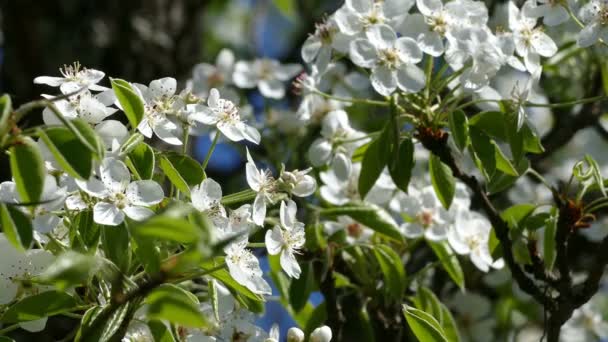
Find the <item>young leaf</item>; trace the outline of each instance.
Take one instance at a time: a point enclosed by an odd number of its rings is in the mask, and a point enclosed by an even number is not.
[[[4,145],[3,144],[3,140],[8,137],[8,133],[10,129],[9,121],[12,111],[12,102],[8,94],[4,94],[0,99],[0,146]]]
[[[133,227],[131,231],[134,235],[143,238],[156,238],[156,239],[173,241],[181,243],[189,244],[197,242],[201,233],[198,228],[187,220],[182,218],[173,217],[169,217],[165,215],[157,215]]]
[[[4,323],[10,323],[30,321],[59,314],[65,312],[69,311],[77,305],[77,301],[71,296],[66,293],[57,291],[47,291],[27,297],[9,307],[0,320]]]
[[[129,168],[134,174],[138,179],[145,180],[152,179],[154,171],[155,163],[155,155],[153,149],[147,144],[142,142],[135,147],[127,156],[126,163]]]
[[[388,128],[385,128],[380,135],[380,136],[373,140],[367,149],[363,158],[361,166],[361,171],[358,182],[358,187],[361,198],[364,198],[376,182],[382,171],[387,164],[390,153],[390,133]]]
[[[450,113],[448,118],[449,122],[449,126],[452,137],[455,143],[459,150],[463,151],[467,147],[468,143],[468,120],[465,114],[462,110],[457,110]]]
[[[255,301],[263,301],[263,297],[257,295],[250,290],[245,287],[234,280],[226,269],[221,269],[213,272],[208,275],[214,278],[221,282],[234,294],[239,296],[243,296]],[[212,269],[223,262],[223,258],[217,258],[212,261],[208,261],[204,262],[199,265],[203,270],[208,270]]]
[[[384,276],[384,284],[390,297],[396,300],[400,300],[403,295],[405,290],[406,278],[404,266],[399,255],[386,245],[379,245],[372,250],[376,259]]]
[[[79,179],[86,180],[90,177],[93,167],[93,155],[90,150],[85,147],[80,141],[71,131],[64,127],[49,127],[44,131],[39,129],[38,134],[62,169],[71,176]]]
[[[110,306],[100,307],[94,307],[86,311],[82,319],[81,324],[74,340],[76,342],[96,341],[103,342],[115,341],[119,340],[123,337],[118,335],[121,327],[128,313],[132,303],[127,303],[122,305],[107,317],[106,312]]]
[[[130,83],[121,79],[111,79],[111,85],[118,100],[133,129],[137,127],[143,118],[144,114],[144,104],[142,99],[133,88]]]
[[[175,339],[167,325],[161,321],[155,320],[151,320],[147,322],[155,342],[175,342]]]
[[[455,181],[452,173],[449,167],[442,163],[440,159],[435,155],[431,153],[429,160],[429,168],[432,185],[439,200],[446,209],[449,209],[455,193]]]
[[[441,264],[444,269],[448,274],[453,281],[464,291],[465,285],[465,281],[464,274],[457,257],[448,247],[445,242],[428,242],[430,246],[439,260]]]
[[[506,221],[510,229],[519,229],[523,228],[522,223],[525,219],[533,213],[536,208],[534,204],[525,203],[523,204],[517,204],[510,207],[501,213],[501,218]]]
[[[73,225],[78,228],[70,230],[71,236],[72,246],[76,246],[80,245],[84,247],[79,250],[87,251],[91,250],[94,252],[97,247],[101,234],[100,226],[94,222],[92,210],[84,210],[76,214]]]
[[[396,186],[403,191],[407,193],[412,171],[414,164],[414,146],[411,139],[404,139],[398,147],[398,149],[395,143],[395,151],[388,164],[389,172]]]
[[[107,226],[103,227],[101,236],[102,238],[102,248],[107,259],[111,261],[124,273],[128,272],[131,262],[131,251],[129,241],[130,240],[128,228],[125,222],[124,222],[119,225],[114,227],[109,227]]]
[[[496,170],[496,153],[491,141],[489,137],[483,132],[475,127],[471,127],[470,130],[471,145],[475,155],[479,160],[487,178],[490,179],[494,174]]]
[[[495,151],[496,168],[501,171],[508,175],[515,176],[519,176],[517,171],[509,160],[504,154],[495,141],[491,141]]]
[[[190,157],[171,152],[163,155],[160,160],[160,168],[174,185],[182,192],[190,196],[190,187],[200,184],[205,179],[204,171],[199,163]]]
[[[146,298],[146,302],[148,306],[147,316],[152,319],[164,320],[184,326],[189,327],[202,327],[207,324],[206,320],[199,309],[199,304],[195,296],[177,286],[170,284],[164,284],[151,292]]]
[[[71,251],[67,251],[58,257],[39,277],[41,282],[53,284],[60,290],[86,282],[91,275],[97,272],[99,264],[95,256],[82,254]]]
[[[22,201],[28,203],[34,203],[39,202],[44,186],[46,171],[43,158],[35,142],[31,138],[26,137],[19,143],[14,145],[9,149],[10,153],[10,163],[12,175],[16,184],[16,187]]]
[[[452,315],[448,308],[438,298],[431,290],[425,287],[421,287],[417,292],[417,295],[413,299],[416,308],[430,314],[432,316],[437,319],[445,333],[445,336],[448,341],[460,341],[459,333]]]
[[[493,111],[489,111],[480,113],[472,117],[469,121],[469,126],[474,127],[478,130],[482,131],[487,135],[493,138],[497,139],[501,141],[507,141],[508,137],[506,130],[505,120],[503,112]]]
[[[403,305],[403,312],[409,326],[416,337],[419,341],[430,342],[448,342],[448,341],[442,328],[435,318],[425,312],[412,307],[411,306]]]

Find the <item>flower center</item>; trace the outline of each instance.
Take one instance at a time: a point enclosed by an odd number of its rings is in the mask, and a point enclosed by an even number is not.
[[[361,235],[363,230],[360,224],[356,223],[350,223],[346,228],[348,235],[354,238],[359,238]]]
[[[241,120],[240,116],[238,112],[238,107],[232,102],[228,100],[224,99],[219,99],[218,102],[217,107],[212,109],[214,112],[218,113],[220,117],[220,121],[230,124],[234,124],[240,122]]]
[[[418,214],[416,218],[424,227],[427,227],[433,224],[434,220],[433,211],[429,210],[424,210]]]
[[[604,26],[608,25],[608,6],[605,4],[601,4],[603,5],[600,5],[598,16],[600,24]]]
[[[400,65],[400,61],[397,49],[393,48],[387,48],[389,49],[384,49],[379,51],[379,57],[380,63],[390,69],[395,69]]]
[[[436,15],[438,16],[427,18],[427,20],[426,21],[433,31],[443,36],[446,33],[447,29],[447,22],[443,14]]]
[[[374,5],[371,11],[365,15],[360,19],[365,29],[377,24],[381,24],[385,22],[385,19],[380,9],[381,4],[379,3],[374,3]]]
[[[80,73],[86,71],[86,67],[81,70],[81,66],[79,62],[75,62],[71,65],[64,65],[62,69],[61,67],[59,70],[62,75],[67,79],[73,81],[75,81],[79,79]]]
[[[321,39],[323,45],[329,45],[332,43],[333,37],[334,35],[337,31],[336,27],[332,26],[332,25],[325,21],[324,22],[316,24],[315,23],[316,30],[315,34]]]

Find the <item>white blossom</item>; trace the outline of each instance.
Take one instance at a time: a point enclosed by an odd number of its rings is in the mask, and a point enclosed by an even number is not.
[[[326,221],[322,223],[325,232],[330,236],[340,231],[344,231],[346,238],[346,242],[349,244],[364,243],[369,241],[374,232],[368,227],[354,220],[348,216],[338,216],[336,221]]]
[[[301,170],[283,171],[280,176],[279,180],[286,191],[296,196],[301,197],[305,197],[309,196],[315,192],[316,188],[316,179],[308,174],[312,171],[312,167],[305,170]]]
[[[234,53],[228,49],[222,49],[218,54],[214,65],[206,63],[197,64],[193,69],[193,75],[191,87],[194,94],[203,97],[208,97],[210,89],[217,88],[223,92],[230,92],[228,86],[232,84],[232,74],[234,70],[235,60]],[[232,99],[234,97],[228,97]]]
[[[334,13],[336,22],[342,33],[352,36],[357,36],[368,31],[378,25],[384,24],[394,27],[401,22],[409,10],[414,5],[414,0],[389,0],[377,2],[373,0],[346,0],[344,6]]]
[[[163,191],[159,184],[151,180],[143,180],[131,182],[131,176],[125,164],[121,161],[114,158],[105,158],[102,162],[98,174],[100,179],[93,177],[87,181],[76,181],[80,188],[88,194],[100,200],[93,207],[94,217],[94,221],[99,224],[114,226],[118,225],[123,222],[125,214],[130,218],[134,220],[141,221],[151,216],[155,213],[146,207],[160,203],[164,197]]]
[[[266,215],[266,204],[273,202],[272,197],[276,189],[276,181],[269,170],[259,170],[256,166],[248,150],[247,152],[246,175],[248,184],[252,190],[254,190],[257,194],[254,201],[252,214],[254,223],[259,226],[263,226]]]
[[[580,47],[588,47],[594,44],[601,39],[603,42],[608,43],[608,1],[604,0],[592,0],[581,8],[580,13],[581,20],[587,25],[580,31],[577,41]]]
[[[332,338],[332,332],[330,328],[328,326],[324,325],[324,326],[314,329],[312,333],[310,335],[309,341],[312,342],[330,342]]]
[[[234,83],[239,87],[248,89],[257,87],[263,96],[273,99],[282,99],[285,95],[285,89],[284,82],[294,78],[303,68],[297,64],[289,64],[281,65],[278,61],[269,59],[259,59],[250,62],[240,61],[236,63],[233,78]]]
[[[271,289],[267,282],[263,279],[263,273],[259,265],[258,259],[254,256],[252,252],[246,248],[248,243],[247,236],[243,236],[223,249],[226,254],[226,263],[231,276],[240,284],[246,287],[256,294],[267,295],[271,294]]]
[[[98,94],[94,95],[89,91],[85,90],[66,99],[59,100],[54,102],[55,106],[62,115],[67,119],[81,118],[87,122],[94,125],[98,124],[107,117],[115,113],[117,109],[109,106],[113,104],[115,100],[112,91],[108,90]],[[43,111],[43,122],[48,125],[58,125],[62,123],[55,115],[50,108],[46,107]],[[47,95],[41,95],[52,101],[54,97]]]
[[[217,226],[218,222],[223,222],[226,217],[226,210],[220,203],[222,196],[222,191],[221,187],[217,182],[210,178],[206,178],[201,184],[197,185],[191,189],[191,200],[193,205],[197,210],[205,213]]]
[[[280,220],[281,224],[266,232],[265,241],[267,249],[269,254],[274,255],[280,254],[280,263],[283,270],[292,278],[299,278],[301,273],[301,269],[294,255],[304,246],[305,240],[304,224],[297,221],[296,217],[297,209],[296,203],[289,199],[287,202],[282,201],[280,208]]]
[[[416,64],[422,60],[422,52],[414,39],[407,37],[398,37],[394,30],[389,25],[375,25],[366,32],[366,38],[360,38],[351,42],[349,53],[352,61],[359,66],[372,69],[371,82],[374,89],[382,95],[389,96],[398,88],[407,93],[416,93],[425,86],[425,74]]]
[[[220,98],[220,94],[218,90],[214,88],[210,92],[207,102],[207,106],[199,105],[188,105],[186,110],[190,113],[189,118],[207,125],[214,125],[227,137],[233,141],[247,140],[256,144],[259,144],[261,137],[257,129],[243,122],[239,113],[238,107],[231,101],[226,99]]]
[[[288,330],[287,335],[287,342],[304,342],[305,338],[304,332],[300,329],[296,327],[292,327]]]
[[[543,18],[543,24],[547,26],[556,26],[569,20],[569,14],[563,3],[558,1],[546,0],[528,0],[522,9],[524,11],[524,15],[535,18]]]
[[[76,91],[84,87],[90,90],[97,91],[103,91],[109,89],[105,87],[96,84],[106,76],[104,72],[93,69],[89,69],[85,67],[81,67],[80,63],[76,62],[71,65],[64,65],[64,67],[59,70],[63,77],[40,76],[34,79],[34,84],[44,84],[55,87],[60,87],[61,92],[64,94],[68,94]]]

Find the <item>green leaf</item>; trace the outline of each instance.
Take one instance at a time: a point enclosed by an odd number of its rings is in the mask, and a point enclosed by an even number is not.
[[[125,221],[117,226],[105,226],[102,230],[102,247],[105,257],[111,261],[124,273],[127,274],[131,264],[131,251],[129,241],[130,240],[128,228]]]
[[[71,296],[66,293],[57,291],[48,291],[27,297],[9,307],[0,320],[4,323],[10,323],[30,321],[42,318],[56,315],[60,313],[67,312],[77,306],[77,301]]]
[[[592,156],[585,154],[584,158],[588,165],[591,167],[592,175],[596,184],[598,185],[600,191],[604,197],[607,197],[607,194],[601,174],[601,170],[599,164],[594,160]]]
[[[234,294],[238,295],[237,297],[243,296],[255,301],[263,301],[263,297],[257,295],[250,290],[245,287],[234,280],[226,269],[221,269],[213,272],[208,275],[214,278],[221,282]],[[209,261],[204,262],[199,265],[203,270],[210,270],[223,263],[223,258],[215,258],[215,260]]]
[[[316,224],[312,224],[306,225],[305,230],[306,239],[305,245],[306,249],[311,251],[324,250],[327,246],[327,242],[324,235],[323,229],[323,225],[317,222]]]
[[[16,207],[6,204],[0,203],[0,220],[2,231],[10,243],[17,249],[21,250],[28,249],[33,239],[33,231],[31,219]]]
[[[322,214],[328,216],[336,217],[341,215],[345,215],[349,216],[356,221],[368,227],[378,233],[398,241],[403,241],[403,237],[396,223],[390,215],[384,209],[372,204],[362,205],[356,204],[358,205],[349,205],[320,210]]]
[[[406,278],[404,266],[399,255],[388,246],[386,245],[377,245],[373,250],[374,255],[379,265],[384,277],[384,284],[390,297],[395,300],[400,300],[404,294],[406,282]]]
[[[403,312],[409,326],[416,337],[419,341],[430,342],[448,342],[448,341],[442,328],[435,318],[423,311],[407,305],[403,305]]]
[[[193,186],[198,185],[205,179],[204,171],[199,163],[190,157],[171,152],[165,154],[161,157],[159,166],[172,183],[182,192],[190,196],[190,187]]]
[[[481,162],[481,166],[485,172],[486,178],[490,179],[494,174],[496,170],[496,154],[495,149],[489,137],[480,130],[475,128],[471,126],[470,131],[471,145],[475,155],[479,160]]]
[[[16,187],[22,201],[29,203],[34,203],[39,202],[43,189],[45,181],[46,171],[43,158],[35,142],[30,137],[25,137],[19,143],[14,145],[9,149],[10,155],[10,163],[12,176],[16,184]]]
[[[273,2],[276,8],[285,16],[289,18],[295,18],[296,14],[296,8],[297,10],[296,1],[294,0],[273,0]]]
[[[197,242],[200,236],[200,230],[186,219],[164,215],[157,215],[135,226],[130,230],[133,234],[141,238],[154,238],[162,240],[174,241],[181,243],[189,244]]]
[[[99,267],[98,261],[95,256],[82,254],[72,251],[67,251],[62,254],[39,276],[39,280],[44,283],[54,284],[58,289],[62,290],[72,286],[78,285],[86,282],[92,274],[96,273]]]
[[[449,209],[455,193],[455,181],[452,172],[449,167],[442,163],[440,159],[435,155],[431,153],[429,160],[429,168],[432,185],[439,200],[446,209]]]
[[[448,274],[453,281],[459,286],[461,290],[465,290],[465,279],[464,274],[457,257],[450,249],[445,242],[427,242],[432,249],[439,260],[441,264],[444,269]]]
[[[111,85],[117,98],[133,129],[137,127],[143,118],[144,114],[144,104],[142,99],[134,89],[130,83],[121,79],[111,79]]]
[[[70,123],[78,134],[77,137],[83,144],[93,147],[93,157],[96,159],[101,161],[105,155],[105,147],[102,140],[98,135],[93,129],[89,123],[80,118],[77,118],[70,121]]]
[[[501,217],[508,225],[510,229],[514,229],[523,228],[522,223],[527,217],[531,215],[536,208],[536,205],[527,203],[523,204],[517,204],[510,207],[501,213]]]
[[[236,206],[244,203],[253,201],[257,194],[253,189],[249,189],[228,195],[222,197],[221,204],[225,206]]]
[[[603,60],[598,63],[600,67],[602,82],[604,93],[604,95],[608,95],[608,63]]]
[[[11,128],[9,124],[9,119],[12,113],[12,103],[11,99],[7,93],[0,98],[0,146],[2,146],[4,142],[3,140],[8,137],[8,133]]]
[[[351,159],[353,163],[360,162],[362,161],[365,154],[371,143],[372,142],[368,142],[360,146],[354,151],[352,156]]]
[[[151,320],[147,322],[155,342],[175,342],[175,339],[170,330],[168,326],[161,321],[155,320]]]
[[[79,342],[95,341],[104,342],[121,340],[122,336],[117,336],[123,323],[128,314],[131,303],[127,303],[120,306],[108,317],[106,313],[111,306],[99,307],[94,307],[86,311],[82,319],[81,324],[77,333],[74,341]]]
[[[150,274],[155,274],[159,272],[161,263],[160,247],[152,240],[132,233],[131,236],[132,239],[131,244],[133,247],[133,251],[135,255],[139,261],[144,267],[146,272]]]
[[[77,236],[72,236],[72,246],[77,245],[77,242],[81,243],[84,247],[85,251],[91,250],[95,251],[99,242],[101,234],[100,226],[93,221],[93,210],[83,210],[76,214],[74,221],[74,226],[78,228],[70,230]]]
[[[446,339],[449,341],[460,341],[458,330],[453,317],[446,305],[442,303],[434,293],[429,289],[425,287],[421,287],[417,292],[417,295],[413,299],[416,308],[430,314],[432,316],[437,319],[444,331]]]
[[[501,171],[508,175],[515,176],[519,176],[518,172],[508,158],[504,154],[495,141],[491,141],[495,151],[496,168]]]
[[[537,133],[533,128],[526,124],[520,129],[524,137],[524,150],[528,152],[537,154],[541,153],[545,151],[542,145],[539,137]]]
[[[38,134],[62,169],[71,176],[82,180],[86,180],[90,177],[93,167],[93,153],[85,146],[81,142],[71,131],[64,127],[49,127],[44,131],[39,129]]]
[[[506,130],[506,121],[503,113],[496,111],[489,111],[480,113],[472,117],[469,121],[469,126],[477,129],[483,131],[487,135],[493,138],[495,138],[501,141],[508,141],[508,136]]]
[[[315,285],[314,270],[313,266],[311,262],[304,262],[300,264],[302,271],[301,276],[297,279],[293,279],[290,286],[289,291],[289,300],[292,307],[296,312],[302,310],[308,301],[311,292],[315,291]]]
[[[142,142],[135,147],[127,156],[126,163],[129,168],[137,178],[143,180],[147,180],[151,179],[154,173],[155,161],[155,155],[153,149],[147,144]]]
[[[554,266],[556,255],[555,242],[555,238],[557,227],[558,216],[556,208],[552,208],[551,213],[551,218],[547,222],[544,235],[543,246],[543,253],[545,265],[548,270],[552,270]]]
[[[390,153],[390,125],[388,125],[375,140],[373,140],[367,149],[363,158],[361,166],[361,170],[358,182],[358,189],[362,199],[364,198],[371,189],[387,164]]]
[[[455,143],[459,150],[463,151],[467,146],[469,142],[468,139],[468,120],[465,114],[462,110],[457,110],[450,113],[448,117],[449,122],[449,126],[452,137]]]
[[[164,284],[154,290],[147,296],[145,301],[148,305],[147,316],[152,319],[164,320],[187,327],[202,327],[207,324],[206,320],[199,309],[199,303],[195,296],[177,286],[170,284]]]
[[[408,187],[411,177],[412,170],[414,166],[414,146],[411,139],[404,139],[393,153],[393,158],[391,158],[388,164],[389,172],[394,182],[399,189],[405,192],[408,192]]]

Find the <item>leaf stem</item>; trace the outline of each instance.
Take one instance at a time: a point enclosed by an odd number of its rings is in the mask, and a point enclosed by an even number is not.
[[[220,131],[216,132],[216,133],[212,142],[212,144],[209,149],[202,165],[203,170],[206,171],[206,168],[213,152],[218,142],[220,135]]]

